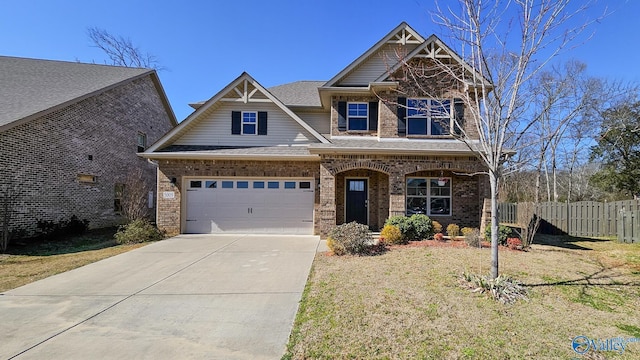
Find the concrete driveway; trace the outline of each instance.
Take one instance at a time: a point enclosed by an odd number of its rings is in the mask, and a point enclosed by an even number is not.
[[[317,236],[182,235],[156,243],[0,294],[0,358],[35,359],[79,359],[102,358],[125,359],[279,359],[283,354],[310,268],[319,243]]]

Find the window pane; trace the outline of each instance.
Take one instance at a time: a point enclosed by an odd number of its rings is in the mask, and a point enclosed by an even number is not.
[[[407,134],[412,135],[426,135],[427,133],[427,119],[422,119],[418,118],[420,119],[408,119],[408,125]]]
[[[205,187],[208,188],[217,188],[217,181],[206,181],[205,183]]]
[[[450,215],[450,199],[448,198],[432,198],[430,202],[430,214],[437,215]]]
[[[431,114],[429,114],[433,117],[445,117],[449,118],[450,116],[450,100],[433,100],[432,103],[431,110]]]
[[[246,123],[255,123],[257,120],[257,114],[254,112],[247,112],[243,113],[243,122]]]
[[[190,187],[193,188],[201,188],[202,186],[202,181],[190,181]]]
[[[427,182],[426,179],[422,178],[408,178],[407,182],[407,186],[410,187],[415,187],[424,188],[426,191],[427,186]]]
[[[420,214],[426,214],[426,207],[427,199],[423,197],[407,197],[407,215]]]
[[[222,188],[233,188],[233,181],[222,181]]]
[[[299,188],[302,189],[310,189],[311,187],[311,183],[309,182],[300,182],[299,184]]]
[[[296,187],[296,182],[285,182],[284,184],[284,188],[287,189],[295,189]]]
[[[237,181],[237,188],[239,188],[240,190],[240,188],[244,189],[248,188],[248,183],[249,185],[248,181]]]
[[[450,125],[448,123],[451,121],[448,119],[432,119],[431,126],[431,135],[447,135],[451,132],[449,132]]]
[[[243,134],[256,134],[256,125],[254,124],[243,124]]]
[[[271,189],[278,189],[279,187],[279,182],[275,181],[269,181],[268,184],[268,188]]]
[[[414,117],[416,116],[421,117],[425,117],[427,113],[428,105],[428,100],[422,99],[407,99],[407,117]]]
[[[365,118],[350,118],[349,121],[349,130],[367,130],[368,122],[369,121]]]
[[[258,189],[264,189],[265,185],[264,181],[254,181],[253,184],[253,188]]]
[[[364,183],[365,184],[364,180],[349,180],[349,191],[354,191],[363,192],[365,189]]]

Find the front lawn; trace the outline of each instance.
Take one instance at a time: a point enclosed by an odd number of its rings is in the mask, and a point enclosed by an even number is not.
[[[13,243],[5,254],[0,253],[0,293],[38,280],[101,260],[142,246],[145,244],[117,245],[113,237],[116,229],[101,229],[88,232],[85,234],[67,238],[44,241],[20,241]]]
[[[414,247],[396,248],[377,256],[333,256],[317,254],[294,326],[285,358],[421,359],[520,359],[595,358],[636,359],[640,357],[640,343],[629,343],[622,354],[609,351],[589,352],[588,356],[576,354],[572,349],[572,339],[582,335],[595,340],[619,337],[640,337],[640,244],[621,244],[608,240],[543,237],[536,240],[547,244],[534,245],[530,252],[500,250],[500,271],[524,283],[529,291],[530,300],[508,305],[503,305],[478,292],[474,293],[459,284],[462,272],[489,273],[490,250],[453,247]]]

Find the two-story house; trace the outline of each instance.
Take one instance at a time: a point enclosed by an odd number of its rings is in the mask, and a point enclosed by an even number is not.
[[[328,81],[302,81],[266,88],[245,72],[206,102],[191,104],[196,110],[180,124],[148,149],[142,156],[157,161],[159,168],[157,217],[158,225],[171,233],[249,232],[326,235],[334,225],[356,221],[378,231],[390,215],[423,213],[445,225],[455,223],[461,226],[479,226],[483,199],[488,196],[488,179],[482,174],[483,167],[468,145],[453,136],[454,123],[463,126],[467,136],[472,136],[475,128],[464,105],[449,88],[439,89],[438,96],[422,92],[401,66],[408,61],[445,60],[455,66],[466,66],[454,52],[435,36],[424,38],[404,22]],[[436,84],[454,84],[449,80]]]

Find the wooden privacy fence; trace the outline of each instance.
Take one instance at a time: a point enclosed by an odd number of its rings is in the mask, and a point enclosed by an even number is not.
[[[627,200],[615,202],[597,202],[587,201],[571,203],[549,202],[536,204],[535,214],[541,219],[538,233],[549,234],[568,234],[572,236],[595,237],[617,236],[619,241],[630,242],[640,242],[640,200]],[[500,203],[499,208],[499,214],[500,222],[511,223],[517,223],[518,215],[518,209],[525,204]]]

